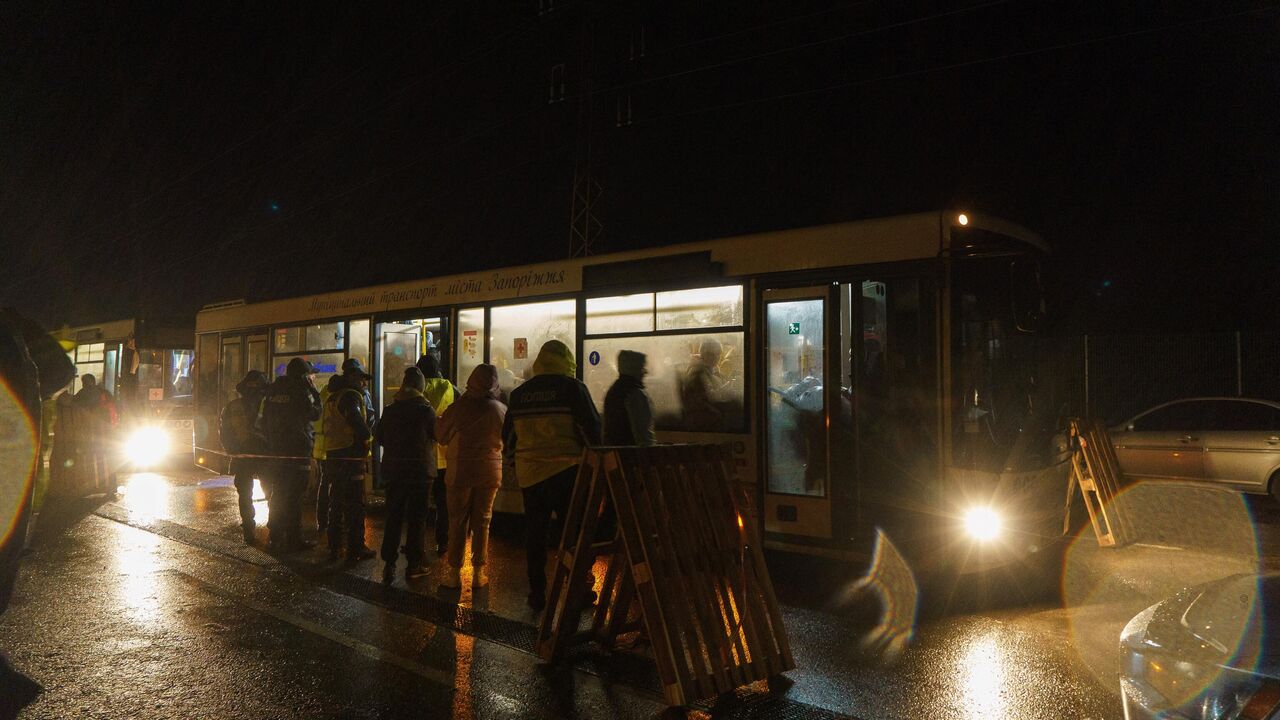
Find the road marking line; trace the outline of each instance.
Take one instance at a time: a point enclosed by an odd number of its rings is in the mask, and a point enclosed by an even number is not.
[[[338,632],[294,614],[234,594],[183,571],[171,570],[173,574],[213,595],[284,622],[326,639],[343,645],[372,660],[388,663],[436,683],[446,686],[452,691],[456,690],[454,673],[437,669],[392,653],[360,640]]]

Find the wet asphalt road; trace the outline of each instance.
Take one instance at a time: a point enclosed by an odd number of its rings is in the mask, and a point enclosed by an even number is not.
[[[654,717],[664,712],[651,661],[636,655],[582,654],[570,667],[546,668],[529,651],[536,616],[525,607],[517,520],[497,523],[489,591],[441,592],[437,573],[407,586],[401,575],[389,590],[377,582],[382,563],[329,564],[321,551],[279,560],[239,542],[234,491],[223,478],[183,473],[132,476],[118,499],[89,498],[47,512],[22,572],[17,600],[0,621],[0,645],[18,670],[43,689],[20,717],[156,718]],[[1064,600],[988,604],[983,610],[926,606],[901,657],[887,658],[864,649],[862,641],[879,616],[878,605],[843,602],[854,570],[829,563],[780,555],[769,558],[798,667],[784,682],[679,713],[697,717],[1020,718],[1120,718],[1116,677],[1116,637],[1129,617],[1177,587],[1255,564],[1257,553],[1231,538],[1192,549],[1164,543],[1111,554],[1078,542],[1067,565]],[[375,545],[381,528],[371,519],[368,540]],[[1017,589],[997,586],[997,597]]]

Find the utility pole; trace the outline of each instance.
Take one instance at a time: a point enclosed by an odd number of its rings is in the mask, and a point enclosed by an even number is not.
[[[574,157],[574,168],[569,220],[569,256],[573,258],[591,255],[604,227],[597,213],[597,205],[604,190],[594,175],[592,162],[593,104],[591,76],[591,59],[594,42],[594,24],[592,20],[592,9],[588,1],[579,10],[578,59],[575,67],[579,80],[577,84],[578,101],[576,127],[578,134]]]

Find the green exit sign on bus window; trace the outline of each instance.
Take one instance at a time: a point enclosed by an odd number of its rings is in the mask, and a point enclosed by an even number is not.
[[[793,322],[788,324],[788,335],[800,335],[800,322]]]

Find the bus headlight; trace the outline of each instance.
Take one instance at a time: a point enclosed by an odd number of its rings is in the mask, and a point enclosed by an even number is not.
[[[965,512],[963,519],[965,532],[972,538],[979,541],[989,541],[998,537],[1002,531],[1003,521],[998,513],[987,507],[974,507]]]
[[[141,427],[131,433],[127,440],[124,448],[126,457],[137,467],[149,467],[161,461],[167,454],[169,447],[169,438],[163,429],[156,427]]]

